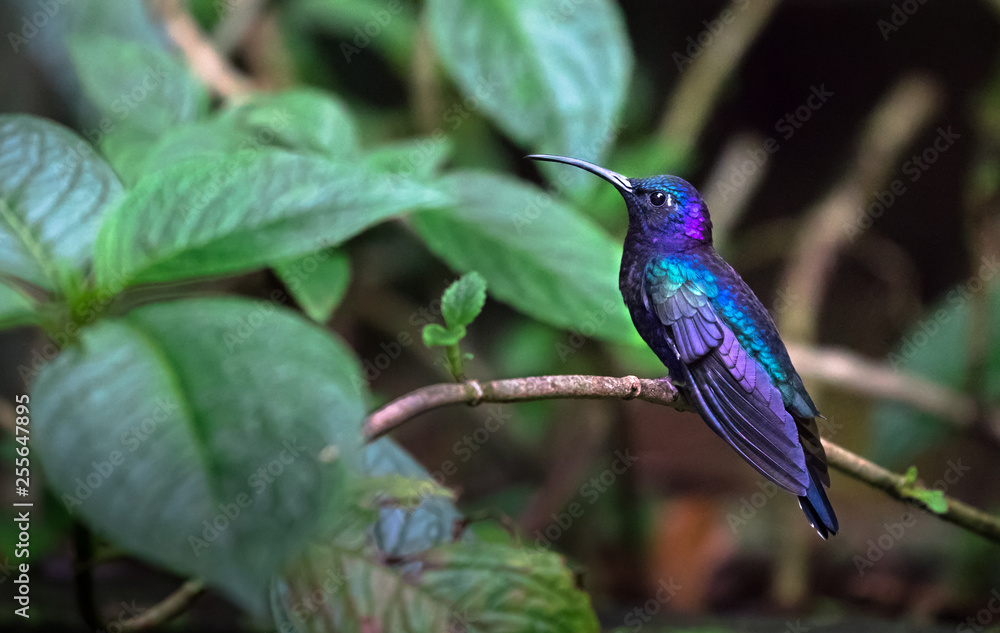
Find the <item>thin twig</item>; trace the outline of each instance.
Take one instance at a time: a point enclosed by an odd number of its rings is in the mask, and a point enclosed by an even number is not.
[[[481,383],[475,380],[458,383],[443,383],[420,388],[391,402],[370,415],[365,423],[364,435],[370,441],[380,438],[416,415],[451,404],[490,402],[522,402],[535,400],[575,398],[588,399],[637,399],[681,408],[679,395],[675,387],[666,379],[640,379],[632,375],[621,378],[577,375],[564,375],[509,379]]]
[[[200,594],[204,588],[204,582],[199,579],[191,579],[186,582],[162,601],[149,608],[128,623],[122,625],[122,631],[138,631],[158,626],[170,620],[186,608],[193,598]]]
[[[192,71],[207,85],[220,96],[228,100],[237,100],[253,91],[252,83],[224,59],[215,49],[186,9],[182,0],[153,0],[153,4],[160,15],[167,33],[184,54]]]
[[[962,428],[969,428],[977,421],[979,414],[975,400],[962,393],[912,374],[896,371],[887,365],[867,359],[855,353],[840,349],[824,348],[815,348],[789,343],[787,347],[795,367],[803,378],[812,378],[824,383],[874,397],[907,403],[920,410],[942,418]]]
[[[379,438],[420,414],[446,405],[461,403],[478,404],[482,402],[518,402],[545,399],[581,398],[586,399],[638,399],[669,406],[681,410],[689,408],[667,378],[652,380],[628,376],[622,378],[574,375],[507,379],[489,382],[467,381],[463,383],[442,383],[421,388],[393,401],[372,413],[366,421],[364,432],[369,441]],[[827,440],[823,440],[830,465],[835,468],[903,502],[923,508],[923,504],[903,492],[907,487],[905,477],[889,471]],[[933,515],[1000,544],[1000,519],[945,495],[946,511]]]
[[[211,38],[215,49],[223,55],[227,55],[235,49],[264,8],[267,0],[242,0],[227,7],[225,4],[216,3],[222,13],[219,21],[212,34]]]
[[[903,493],[907,486],[905,477],[887,470],[831,442],[824,439],[823,444],[830,466],[857,480],[882,491],[894,498],[908,504],[923,508],[921,503]],[[943,513],[929,512],[942,520],[952,523],[996,543],[1000,543],[1000,518],[951,497],[944,496],[948,508]]]

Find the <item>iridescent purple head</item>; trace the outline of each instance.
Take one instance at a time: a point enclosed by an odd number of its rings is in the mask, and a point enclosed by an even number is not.
[[[664,175],[638,179],[631,179],[607,169],[579,159],[549,155],[530,155],[531,159],[563,163],[583,169],[601,177],[615,186],[625,199],[629,215],[629,232],[632,239],[670,246],[678,250],[682,250],[712,243],[712,225],[707,207],[698,191],[686,181],[674,176]]]

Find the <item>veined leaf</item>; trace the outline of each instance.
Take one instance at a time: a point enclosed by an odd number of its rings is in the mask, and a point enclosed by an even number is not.
[[[59,282],[58,261],[85,274],[89,271],[97,232],[110,204],[121,195],[121,185],[113,171],[84,140],[59,125],[27,115],[0,115],[0,270],[48,290],[57,290]]]
[[[485,303],[486,295],[486,282],[479,273],[473,271],[464,275],[445,290],[442,299],[442,313],[446,322],[450,328],[464,327],[472,323],[481,311]]]
[[[637,338],[616,286],[622,248],[589,220],[535,188],[506,177],[479,172],[467,171],[452,174],[440,180],[440,186],[453,195],[457,204],[443,209],[423,211],[410,217],[412,224],[431,250],[458,271],[478,271],[486,281],[491,295],[536,319],[562,328],[575,329],[583,335],[621,342],[633,342]]]
[[[344,344],[288,311],[272,304],[235,299],[201,299],[152,304],[83,329],[79,346],[70,346],[42,370],[32,391],[35,434],[32,438],[48,479],[70,512],[81,515],[95,530],[126,550],[177,572],[204,578],[258,613],[272,574],[314,534],[320,518],[336,510],[348,468],[360,449],[364,399],[357,363]]]
[[[439,205],[449,199],[437,190],[401,177],[374,173],[362,167],[274,149],[219,159],[190,159],[142,179],[119,204],[101,230],[98,247],[97,277],[100,285],[122,274],[132,282],[153,282],[236,272],[266,266],[275,261],[307,254],[340,243],[375,224],[409,211]]]
[[[479,0],[430,0],[427,4],[431,34],[441,60],[469,102],[480,108],[517,142],[539,151],[573,156],[598,162],[613,139],[615,122],[624,103],[632,67],[632,56],[621,10],[610,0],[498,0],[490,3]],[[581,182],[583,174],[561,174],[560,182]]]

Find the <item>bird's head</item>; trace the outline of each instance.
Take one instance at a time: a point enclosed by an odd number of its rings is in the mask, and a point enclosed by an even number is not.
[[[616,187],[625,200],[629,215],[629,232],[637,239],[671,246],[679,250],[712,243],[712,225],[708,210],[699,192],[690,184],[679,177],[664,175],[638,179],[630,178],[583,160],[561,156],[545,155],[529,155],[531,159],[563,163],[583,169],[601,177]]]

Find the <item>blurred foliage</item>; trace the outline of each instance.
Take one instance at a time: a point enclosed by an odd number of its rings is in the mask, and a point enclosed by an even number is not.
[[[269,609],[279,631],[441,630],[591,631],[625,622],[629,629],[664,611],[742,606],[713,595],[750,595],[746,610],[762,613],[775,571],[805,564],[797,545],[785,547],[783,518],[776,506],[760,514],[770,518],[739,534],[726,530],[725,508],[758,508],[752,482],[739,500],[717,500],[750,473],[691,451],[690,424],[664,425],[661,412],[625,415],[608,402],[585,406],[538,401],[488,415],[444,412],[429,432],[399,431],[427,470],[394,440],[364,446],[361,423],[373,404],[434,381],[553,373],[657,374],[666,372],[638,339],[616,288],[623,222],[620,195],[579,170],[523,163],[529,151],[573,155],[634,176],[665,172],[704,176],[749,93],[771,109],[752,110],[739,123],[767,135],[798,103],[759,96],[809,92],[804,85],[780,85],[784,71],[759,63],[713,71],[732,75],[713,126],[705,113],[704,147],[687,151],[655,131],[662,104],[694,71],[672,66],[669,50],[686,50],[696,63],[707,40],[726,42],[720,5],[654,15],[613,0],[190,0],[184,4],[215,46],[260,87],[259,93],[223,96],[174,45],[159,17],[141,2],[56,3],[61,8],[23,42],[61,107],[47,113],[0,115],[0,329],[38,326],[16,375],[31,387],[34,455],[48,485],[33,525],[32,558],[58,550],[73,521],[82,521],[109,546],[172,573],[197,577],[259,616]],[[1000,296],[987,270],[998,189],[1000,77],[993,71],[974,98],[977,147],[966,168],[970,190],[967,218],[950,207],[926,231],[943,241],[965,224],[968,253],[949,242],[920,270],[931,282],[901,317],[881,304],[883,289],[846,278],[850,291],[831,302],[827,337],[883,357],[889,367],[971,395],[989,417],[1000,394]],[[816,574],[841,571],[839,587],[813,579],[823,593],[843,600],[816,602],[830,614],[887,596],[932,594],[904,583],[954,577],[933,606],[911,611],[955,616],[986,604],[984,588],[1000,582],[996,549],[965,538],[939,539],[931,526],[892,551],[902,569],[883,567],[859,580],[852,556],[881,544],[881,526],[899,520],[837,476],[831,497],[851,520]],[[848,83],[874,82],[881,91],[889,78],[873,70],[834,84],[838,106],[845,109],[783,140],[774,161],[778,196],[747,193],[758,215],[730,223],[750,274],[765,278],[789,242],[785,215],[798,214],[820,194],[847,154],[850,132],[872,100],[842,96]],[[859,452],[897,470],[918,463],[968,438],[953,425],[898,401],[855,408],[844,441],[860,445]],[[826,56],[854,49],[795,23],[786,64],[819,64],[804,32]],[[679,570],[717,581],[685,580],[684,596],[650,606],[649,589],[695,551],[699,568]],[[648,448],[642,473],[608,470],[618,446]],[[860,262],[893,230],[891,213],[851,251]],[[941,491],[920,487],[912,467],[912,494],[934,511],[943,510]],[[820,142],[819,128],[846,140],[805,160],[797,149]],[[891,336],[865,336],[850,325],[860,319],[895,323]],[[994,442],[983,449],[977,473],[996,458]],[[656,449],[682,465],[673,470],[657,462]],[[974,490],[986,508],[998,503],[989,490]],[[728,623],[675,630],[734,630]],[[28,17],[38,10],[33,0],[18,1]],[[779,630],[793,623],[768,621],[760,630]],[[0,547],[14,540],[9,526],[0,532]]]

